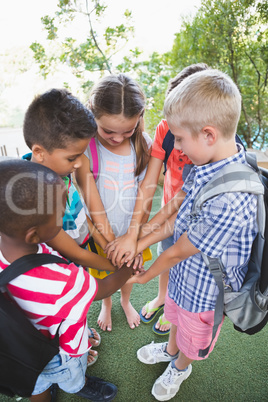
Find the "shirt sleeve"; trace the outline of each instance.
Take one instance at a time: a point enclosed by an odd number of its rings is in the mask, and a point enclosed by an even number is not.
[[[78,267],[74,264],[70,264],[69,267],[71,273],[67,282],[62,292],[61,297],[57,301],[58,307],[55,306],[58,311],[57,315],[61,316],[62,319],[67,319],[76,322],[82,321],[87,315],[88,310],[97,292],[97,283],[94,277],[88,274],[82,267]]]
[[[237,193],[227,193],[213,198],[205,203],[197,216],[191,217],[191,221],[187,231],[188,238],[196,248],[205,254],[213,258],[217,258],[221,256],[227,247],[231,247],[232,243],[236,243],[237,250],[237,243],[240,243],[240,247],[244,249],[248,248],[250,253],[251,245],[257,233],[256,222],[257,198],[253,194]],[[244,235],[240,236],[242,232]]]
[[[162,146],[165,136],[169,129],[166,121],[162,120],[157,127],[156,130],[154,141],[152,146],[152,150],[151,155],[152,156],[163,161],[164,161],[166,153]]]

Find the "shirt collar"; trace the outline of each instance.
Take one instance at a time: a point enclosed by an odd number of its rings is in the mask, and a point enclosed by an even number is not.
[[[207,182],[221,169],[226,165],[232,163],[246,163],[245,151],[241,145],[240,144],[236,144],[238,149],[237,153],[225,159],[219,161],[204,165],[200,166],[194,166],[193,168],[195,171],[195,178],[197,183],[202,184]]]

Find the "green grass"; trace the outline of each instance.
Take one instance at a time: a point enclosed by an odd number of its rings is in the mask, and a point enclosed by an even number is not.
[[[251,402],[268,402],[268,384],[267,380],[268,368],[268,341],[268,325],[260,333],[250,336],[235,331],[230,321],[226,318],[222,330],[214,350],[208,359],[193,363],[193,372],[187,381],[182,385],[178,395],[172,400],[183,402],[216,402],[220,401]],[[112,311],[113,329],[111,333],[101,331],[102,341],[99,349],[99,358],[95,365],[90,367],[87,372],[92,375],[101,377],[114,383],[118,388],[118,393],[115,402],[150,402],[155,401],[151,394],[151,389],[154,382],[162,373],[166,366],[165,362],[157,365],[145,365],[138,361],[136,354],[137,349],[152,341],[159,342],[166,341],[169,337],[156,335],[152,331],[152,324],[141,324],[138,328],[131,330],[126,321],[120,302],[120,293],[116,292],[113,296],[113,307]],[[156,278],[145,285],[135,285],[132,292],[131,299],[133,305],[138,311],[149,300],[156,296],[158,288],[158,279]],[[89,324],[97,329],[96,323],[100,308],[101,302],[97,301],[92,304],[88,314]],[[57,402],[65,402],[85,401],[84,399],[59,391]],[[153,212],[159,209],[161,194],[160,187],[154,201]],[[9,398],[0,395],[0,402],[15,402],[16,398]],[[156,244],[152,248],[154,258],[156,258]],[[22,402],[28,399],[21,399]]]

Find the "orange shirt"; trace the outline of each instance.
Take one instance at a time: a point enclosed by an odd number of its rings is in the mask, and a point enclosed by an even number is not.
[[[164,204],[170,201],[174,196],[181,188],[183,184],[183,180],[182,176],[183,170],[185,164],[192,164],[191,160],[181,151],[173,149],[168,159],[167,164],[167,170],[165,176],[164,183],[163,200]],[[156,129],[156,132],[152,148],[151,156],[164,161],[166,152],[162,147],[163,141],[169,129],[166,120],[162,120],[158,125]]]

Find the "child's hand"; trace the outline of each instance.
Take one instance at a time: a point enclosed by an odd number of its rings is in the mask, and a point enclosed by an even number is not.
[[[107,255],[107,257],[111,260],[113,265],[116,265],[121,266],[124,262],[132,260],[136,254],[136,252],[137,242],[128,234],[123,235],[117,238],[113,241],[108,244],[104,251]]]
[[[132,284],[136,283],[140,284],[143,284],[147,282],[144,276],[146,272],[142,266],[142,269],[138,271],[136,270],[134,275],[130,276],[132,277],[125,283]]]
[[[129,267],[130,267],[133,262],[133,269],[136,270],[136,269],[139,270],[143,265],[143,257],[141,253],[140,253],[133,259],[128,261],[126,265]]]

